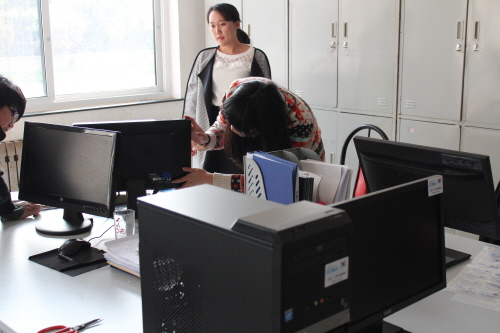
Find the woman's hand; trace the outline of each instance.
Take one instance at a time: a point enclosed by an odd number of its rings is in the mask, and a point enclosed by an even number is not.
[[[193,118],[188,116],[184,116],[184,118],[190,120],[191,122],[191,140],[196,144],[202,145],[206,144],[209,140],[208,136],[203,130],[196,122]]]
[[[188,174],[183,177],[177,179],[172,181],[172,183],[179,183],[186,182],[181,186],[176,189],[190,187],[203,184],[213,184],[213,174],[206,171],[207,170],[187,167],[183,167],[183,171],[188,172]]]
[[[42,207],[40,204],[36,204],[28,202],[21,202],[23,203],[19,203],[23,206],[24,210],[24,212],[20,219],[23,219],[27,217],[32,215],[35,216],[39,215]]]

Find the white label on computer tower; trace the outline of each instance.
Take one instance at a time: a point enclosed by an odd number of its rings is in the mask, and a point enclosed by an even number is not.
[[[325,288],[331,286],[348,278],[348,265],[349,257],[345,257],[343,258],[325,265]]]
[[[435,175],[437,176],[430,177],[428,180],[428,195],[431,196],[443,193],[443,180],[441,175]]]

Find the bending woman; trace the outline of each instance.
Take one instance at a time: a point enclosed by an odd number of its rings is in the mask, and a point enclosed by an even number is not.
[[[252,152],[257,150],[268,151],[280,150],[295,147],[301,147],[310,149],[316,152],[324,162],[325,155],[320,130],[315,117],[307,103],[289,91],[270,80],[263,78],[251,77],[234,81],[226,93],[222,107],[216,122],[205,133],[192,117],[186,117],[192,121],[192,141],[196,143],[199,150],[215,150],[224,148],[236,165],[243,167],[243,158],[247,152]],[[244,176],[240,174],[227,174],[211,173],[203,169],[186,167],[183,171],[190,172],[186,176],[178,179],[173,182],[186,182],[180,187],[186,187],[204,184],[210,184],[240,192],[244,192]]]
[[[240,29],[241,21],[237,9],[232,5],[224,3],[212,6],[207,13],[207,21],[210,26],[211,32],[219,47],[208,48],[199,52],[194,62],[187,84],[183,114],[196,120],[197,124],[205,131],[214,123],[217,117],[223,96],[228,86],[236,79],[254,76],[271,78],[271,71],[267,57],[264,52],[249,45],[250,40],[247,34]],[[209,152],[205,165],[205,151],[201,152],[194,150],[193,167],[207,169],[212,171],[225,172],[236,170],[223,150]]]

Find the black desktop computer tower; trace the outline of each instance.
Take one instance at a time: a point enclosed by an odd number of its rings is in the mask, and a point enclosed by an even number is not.
[[[203,185],[140,198],[138,205],[140,213],[140,266],[144,332],[193,333],[237,332],[241,333],[344,332],[349,319],[349,257],[351,220],[343,210],[304,201],[286,206],[208,185]]]

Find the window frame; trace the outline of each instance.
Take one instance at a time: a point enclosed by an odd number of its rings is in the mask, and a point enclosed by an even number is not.
[[[41,40],[42,60],[45,81],[44,88],[47,96],[39,97],[32,97],[27,99],[26,115],[31,113],[50,112],[60,110],[91,109],[116,105],[125,105],[139,103],[165,101],[173,99],[171,70],[169,64],[171,56],[168,51],[169,39],[168,10],[168,0],[153,0],[153,9],[154,29],[156,86],[147,88],[76,94],[55,96],[54,79],[50,21],[49,0],[38,0],[41,31]]]

